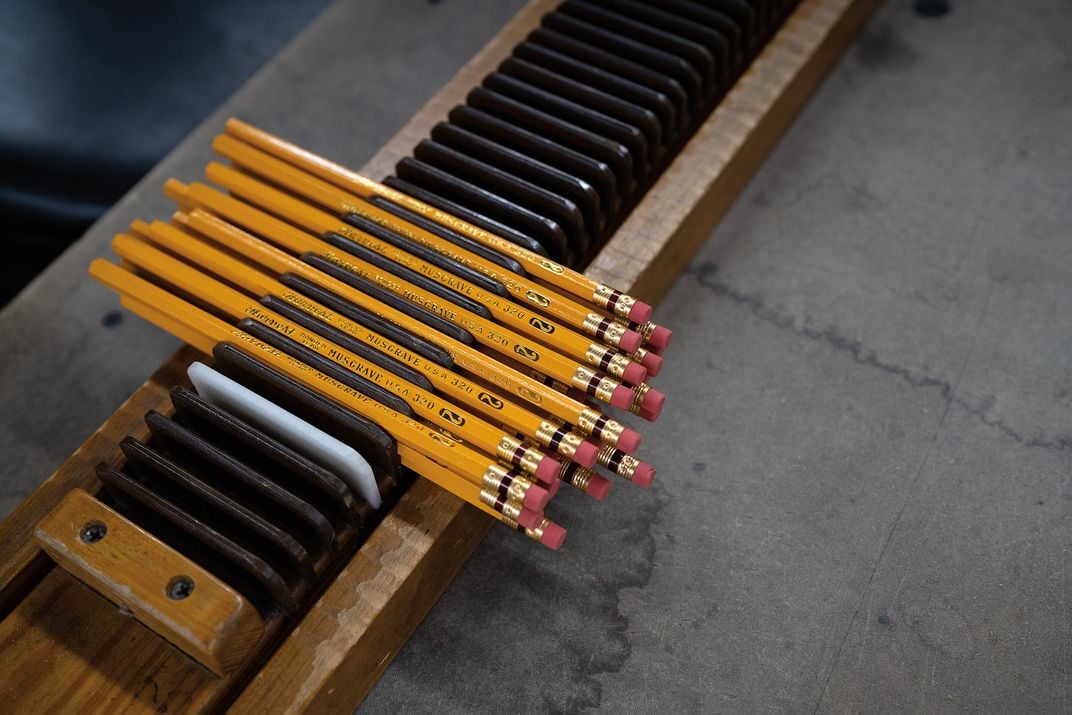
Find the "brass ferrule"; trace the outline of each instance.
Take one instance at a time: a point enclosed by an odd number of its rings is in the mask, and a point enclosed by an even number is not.
[[[635,328],[636,332],[640,333],[645,343],[649,342],[655,328],[659,326],[651,320],[641,324],[640,324]]]
[[[595,430],[599,420],[602,416],[599,412],[587,408],[582,411],[578,417],[576,425],[578,430],[587,435],[592,434]]]
[[[617,315],[628,318],[631,312],[633,307],[637,301],[633,297],[623,294],[618,299],[613,309],[614,313]]]
[[[562,436],[559,446],[558,453],[563,456],[572,459],[580,445],[586,437],[575,431],[571,431]]]
[[[628,408],[631,413],[638,415],[640,414],[644,396],[652,389],[651,385],[646,383],[642,383],[634,388],[633,397]]]
[[[577,427],[584,435],[595,435],[600,442],[610,445],[616,445],[618,440],[625,429],[625,425],[607,418],[596,410],[586,409],[578,416]],[[601,428],[597,430],[598,424],[602,424]]]
[[[604,284],[600,284],[595,290],[592,297],[594,302],[601,307],[606,308],[610,308],[610,303],[618,291]],[[626,315],[628,315],[628,311],[626,311]]]
[[[597,372],[580,365],[576,370],[572,379],[572,385],[594,396],[602,402],[610,403],[614,391],[621,383],[609,377],[605,376],[599,378],[593,389],[590,384],[597,376]]]
[[[563,423],[557,420],[544,419],[540,424],[535,435],[537,441],[544,446],[550,446],[555,434]]]
[[[497,491],[506,477],[510,474],[510,470],[506,467],[497,464],[493,464],[488,466],[482,478],[482,482],[483,488],[497,493]]]
[[[605,356],[610,352],[608,348],[602,345],[592,343],[587,346],[584,355],[585,362],[598,368],[602,363]]]
[[[595,372],[589,368],[580,365],[576,370],[571,380],[571,384],[579,389],[583,390],[587,393],[591,379],[595,376]]]
[[[481,502],[501,513],[507,519],[511,519],[515,524],[519,518],[523,508],[520,503],[501,500],[497,492],[491,492],[486,490],[482,490],[479,497]]]
[[[525,529],[524,532],[527,537],[535,541],[540,542],[547,526],[551,523],[546,517],[542,519],[535,529]]]
[[[532,481],[514,471],[506,469],[500,465],[489,465],[482,479],[483,488],[496,494],[501,494],[501,490],[505,487],[506,491],[505,499],[508,503],[521,504],[529,490],[533,485]]]
[[[645,347],[640,347],[633,353],[628,357],[633,361],[638,363],[642,363],[644,358],[648,355],[649,351]]]
[[[596,398],[606,403],[610,403],[614,392],[617,387],[622,383],[610,377],[602,377],[594,390]]]
[[[543,421],[537,431],[536,436],[537,440],[546,447],[554,449],[556,453],[571,460],[585,437],[575,431],[563,432],[557,441],[557,446],[551,447],[555,440],[555,436],[564,425],[560,422],[556,423]]]
[[[616,377],[622,377],[626,369],[632,362],[631,360],[621,353],[615,353],[610,359],[607,367],[607,371]]]
[[[524,445],[520,440],[505,434],[497,445],[496,454],[501,460],[514,465],[529,474],[534,474],[544,456],[540,451]]]
[[[604,316],[596,313],[588,313],[585,317],[582,323],[582,329],[585,333],[597,337],[607,320]]]
[[[608,446],[601,449],[597,454],[597,461],[600,465],[612,470],[619,476],[631,482],[637,468],[641,462],[634,457],[618,450],[613,447]],[[617,462],[616,466],[613,461]]]
[[[623,325],[617,322],[613,322],[605,329],[604,334],[603,341],[608,344],[616,347],[620,345],[621,340],[624,335],[628,325]]]
[[[587,491],[590,481],[596,473],[592,470],[587,468],[579,467],[571,471],[567,478],[568,483],[583,492]]]
[[[585,362],[601,370],[605,370],[615,377],[622,377],[626,368],[631,362],[626,356],[606,346],[593,343],[588,346],[584,356]]]
[[[600,441],[606,444],[612,445],[616,445],[619,439],[626,428],[625,425],[614,420],[607,420],[600,434]]]

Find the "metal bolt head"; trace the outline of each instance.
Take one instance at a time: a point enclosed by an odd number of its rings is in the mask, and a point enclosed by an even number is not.
[[[101,541],[106,535],[108,530],[106,525],[98,521],[86,523],[79,532],[79,537],[82,542],[89,544],[95,543]]]
[[[170,580],[166,588],[166,593],[169,599],[174,600],[182,600],[186,598],[193,592],[195,585],[193,580],[187,576],[176,576]]]

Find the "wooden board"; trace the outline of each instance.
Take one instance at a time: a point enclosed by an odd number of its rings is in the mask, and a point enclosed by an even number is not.
[[[491,519],[421,479],[406,493],[292,633],[280,645],[233,704],[239,711],[288,710],[353,708],[364,697],[490,527]],[[589,269],[590,276],[653,302],[662,296],[764,159],[879,0],[804,0],[791,18],[637,207]],[[167,407],[167,388],[180,380],[195,351],[179,351],[21,506],[0,527],[0,616],[14,610],[0,625],[0,648],[18,660],[19,673],[52,672],[52,677],[77,678],[80,684],[62,703],[73,710],[86,703],[113,710],[119,701],[96,699],[104,688],[112,698],[127,687],[130,697],[142,698],[147,690],[130,679],[143,667],[135,657],[109,670],[85,662],[89,654],[67,646],[68,637],[41,604],[84,602],[108,604],[43,559],[29,537],[35,523],[73,486],[95,491],[94,464],[118,459],[117,441],[127,434],[142,435],[141,417],[146,410]],[[558,0],[536,0],[524,9],[361,169],[375,179],[384,176],[497,64]],[[155,638],[152,652],[167,661],[156,670],[186,673],[171,699],[154,698],[154,707],[209,706],[230,698],[224,680],[209,677],[181,653],[114,609],[91,625],[82,624],[81,639],[89,645],[119,618],[137,638]],[[53,639],[55,648],[26,647]]]

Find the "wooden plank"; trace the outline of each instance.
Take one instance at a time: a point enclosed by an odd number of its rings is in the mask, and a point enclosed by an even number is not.
[[[289,636],[232,706],[232,712],[261,714],[269,704],[275,712],[349,712],[362,700],[451,581],[494,522],[484,514],[427,481],[419,480],[408,492],[304,618],[299,630]]]
[[[133,618],[125,616],[116,607],[61,569],[53,569],[0,624],[0,702],[5,713],[111,713],[120,711],[137,713],[198,711],[207,707],[215,676]]]
[[[245,661],[264,634],[264,626],[256,609],[242,596],[221,580],[82,490],[74,489],[39,523],[34,535],[36,541],[63,569],[121,608],[217,675],[228,673]]]

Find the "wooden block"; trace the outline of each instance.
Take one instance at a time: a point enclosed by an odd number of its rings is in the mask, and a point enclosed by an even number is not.
[[[74,488],[38,525],[34,533],[35,540],[60,566],[216,674],[225,675],[246,659],[263,636],[264,626],[258,613],[247,600],[216,577],[82,490]]]

